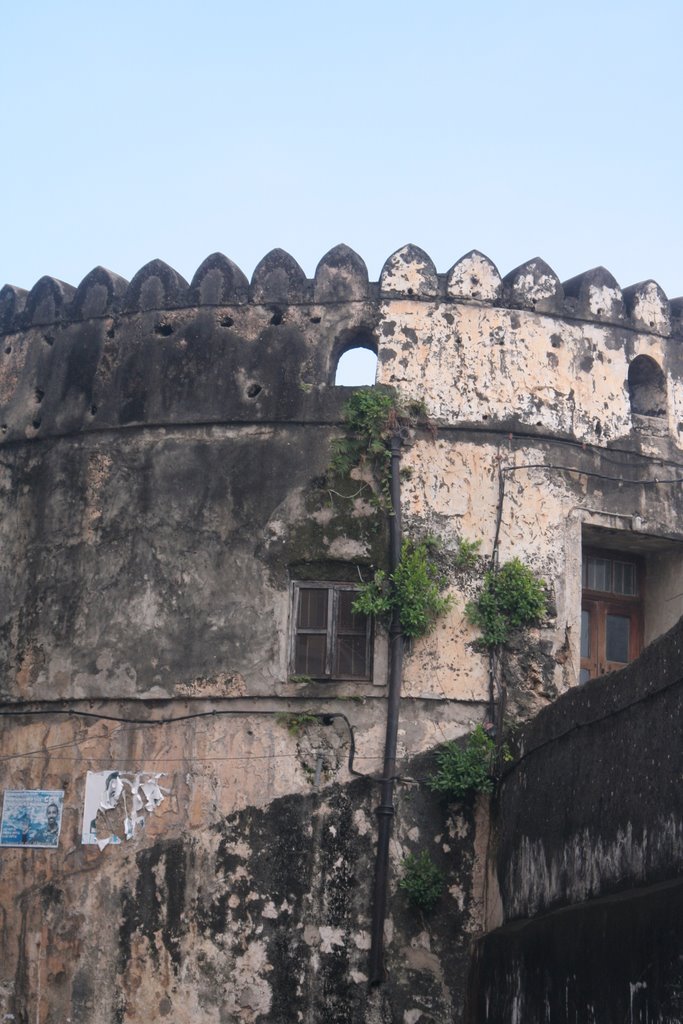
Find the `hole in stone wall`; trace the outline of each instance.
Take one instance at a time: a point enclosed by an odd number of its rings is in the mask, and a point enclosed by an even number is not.
[[[228,328],[233,326],[234,322],[233,318],[229,316],[226,316],[220,319],[220,326]]]
[[[37,404],[41,403],[44,397],[44,391],[36,386],[35,393],[35,399]]]
[[[335,386],[363,386],[374,385],[376,381],[377,365],[377,354],[365,346],[358,346],[346,350],[340,358],[336,367]]]
[[[648,356],[640,355],[631,362],[628,372],[628,388],[632,414],[653,417],[664,417],[666,413],[667,400],[666,383],[663,371],[655,361]]]
[[[173,333],[174,329],[173,325],[169,323],[165,322],[158,322],[155,327],[155,333],[162,336],[169,336]]]
[[[4,351],[5,351],[5,354],[11,354],[12,350],[11,346],[7,346]]]
[[[39,418],[36,418],[32,421],[32,425],[33,429],[37,430],[39,429],[41,425],[41,421]]]
[[[249,398],[255,398],[260,394],[262,390],[262,386],[258,383],[254,383],[249,386],[247,390],[247,394]]]
[[[96,405],[92,405],[90,411],[92,416],[95,416],[98,410]]]
[[[284,321],[284,316],[282,311],[276,309],[271,317],[270,324],[274,326],[280,326]]]
[[[52,346],[54,343],[54,336],[50,334],[45,334],[44,336],[44,340],[48,345]]]

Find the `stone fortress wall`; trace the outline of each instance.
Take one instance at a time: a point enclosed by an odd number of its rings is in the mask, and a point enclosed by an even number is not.
[[[618,529],[628,545],[644,549],[651,564],[647,640],[667,629],[683,611],[669,572],[676,549],[662,550],[680,535],[679,507],[668,467],[679,459],[683,426],[683,298],[669,302],[654,281],[622,290],[604,269],[593,270],[562,285],[542,260],[533,260],[502,278],[483,255],[470,252],[442,276],[422,251],[411,245],[388,258],[378,284],[369,283],[362,259],[342,245],[322,259],[311,282],[290,256],[276,249],[257,266],[250,284],[236,266],[220,254],[207,258],[189,285],[159,260],[147,265],[129,283],[97,268],[75,289],[45,277],[27,294],[6,286],[0,295],[3,344],[0,353],[0,440],[11,454],[5,493],[16,494],[15,459],[54,495],[67,459],[76,506],[70,510],[71,546],[90,555],[127,521],[117,502],[130,486],[128,543],[147,523],[141,484],[158,500],[170,486],[176,503],[186,502],[181,530],[225,511],[225,477],[245,493],[231,495],[233,522],[223,524],[234,544],[250,501],[262,506],[245,517],[265,533],[270,558],[279,544],[280,569],[301,560],[376,561],[378,545],[349,537],[347,523],[306,508],[308,483],[328,465],[324,433],[334,431],[346,395],[333,386],[336,363],[346,348],[364,344],[379,352],[378,381],[422,397],[439,430],[436,442],[420,436],[403,457],[414,473],[404,492],[405,511],[419,529],[482,542],[481,553],[490,556],[497,520],[501,559],[522,554],[553,582],[557,608],[554,654],[567,643],[567,658],[541,672],[553,693],[573,685],[576,675],[581,531]],[[173,617],[153,578],[137,563],[119,593],[111,578],[83,579],[93,560],[86,556],[63,582],[94,613],[100,592],[120,608],[123,650],[99,651],[106,670],[74,663],[74,636],[46,669],[33,659],[21,694],[67,696],[169,694],[213,675],[200,648],[168,687],[162,670],[129,661],[130,639],[147,624],[144,644],[159,661],[149,626],[155,614],[169,620],[166,632],[191,647],[178,618],[193,615],[195,584],[183,581],[184,606]],[[472,634],[461,614],[467,591],[442,636],[443,652],[428,640],[406,675],[411,694],[480,700],[487,686],[485,664],[464,653]],[[249,692],[271,692],[287,679],[287,601],[283,602],[261,639],[260,673],[246,671],[245,656],[224,649],[225,622],[212,639],[227,678],[239,674]],[[38,517],[31,505],[39,491],[31,488],[12,509],[32,529],[47,529],[38,546],[50,545],[49,500]],[[259,608],[277,603],[284,576],[273,578],[254,579],[253,596]],[[27,564],[24,535],[5,517],[9,566]],[[203,581],[219,607],[232,603],[243,615],[245,594],[228,595],[209,567]],[[266,511],[258,494],[273,483],[285,461],[291,465]],[[643,377],[632,406],[628,380],[633,369]],[[86,640],[88,656],[101,645],[95,624]],[[11,569],[12,583],[31,599],[31,588]],[[47,593],[40,615],[58,615]],[[164,565],[176,562],[174,531]],[[424,679],[429,664],[439,677],[432,687]],[[148,525],[162,543],[153,510]],[[244,447],[261,450],[257,459],[245,457]],[[51,561],[41,555],[36,577]],[[48,569],[52,588],[62,573]],[[231,458],[243,468],[228,474]],[[254,567],[253,550],[242,554]]]
[[[682,615],[683,299],[669,301],[653,281],[622,290],[602,268],[562,283],[538,258],[501,277],[487,256],[470,252],[444,275],[413,245],[389,257],[376,284],[355,252],[341,245],[323,257],[311,282],[289,255],[277,249],[262,259],[250,282],[231,261],[216,253],[201,265],[190,284],[158,260],[141,269],[129,283],[98,267],[76,289],[45,277],[28,293],[7,286],[0,291],[0,690],[4,704],[2,786],[65,790],[65,814],[59,851],[3,850],[11,873],[3,938],[9,953],[3,985],[8,1011],[37,1020],[138,1021],[155,1012],[179,1021],[199,1012],[215,1022],[315,1020],[321,987],[337,1001],[339,1022],[391,1019],[460,1019],[469,939],[484,927],[486,816],[483,806],[443,812],[402,792],[392,857],[394,871],[387,951],[391,979],[380,995],[367,996],[368,894],[358,882],[371,874],[374,786],[349,770],[371,775],[381,766],[386,696],[386,638],[378,628],[371,681],[294,681],[290,661],[292,580],[366,580],[387,558],[386,534],[372,506],[360,498],[351,509],[325,492],[330,440],[339,433],[349,390],[333,385],[338,358],[348,349],[367,346],[378,353],[378,382],[423,399],[437,431],[415,430],[402,455],[411,477],[402,484],[403,525],[416,537],[434,533],[442,540],[454,605],[432,635],[413,644],[405,662],[399,753],[403,775],[420,774],[420,757],[485,718],[504,685],[510,713],[525,719],[577,684],[582,548],[594,546],[635,553],[646,567],[645,640],[661,634]],[[464,612],[496,544],[501,562],[517,555],[544,576],[551,600],[547,620],[510,642],[495,679]],[[79,845],[85,771],[121,765],[168,772],[173,793],[135,841],[102,851]],[[401,858],[424,845],[439,859],[449,879],[449,898],[424,928],[409,917],[395,888]],[[461,539],[480,542],[477,569],[463,573],[447,562]],[[277,715],[313,711],[327,717],[297,736],[278,724]],[[52,1011],[42,994],[49,980],[58,995]]]

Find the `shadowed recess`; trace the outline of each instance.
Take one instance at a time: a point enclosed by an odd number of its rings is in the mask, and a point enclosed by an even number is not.
[[[661,368],[654,359],[645,355],[639,355],[630,364],[628,374],[628,385],[631,408],[632,413],[652,417],[662,417],[666,415],[667,401],[666,379]]]

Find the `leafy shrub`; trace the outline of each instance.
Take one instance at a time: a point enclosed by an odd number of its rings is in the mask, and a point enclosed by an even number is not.
[[[442,594],[448,582],[430,556],[436,545],[430,538],[418,543],[407,540],[403,542],[400,561],[395,571],[388,575],[382,570],[377,571],[372,581],[360,587],[359,594],[352,607],[354,612],[378,617],[386,620],[390,618],[394,609],[398,610],[400,624],[403,635],[410,638],[424,636],[433,630],[437,618],[451,607],[453,600],[452,596]]]
[[[399,888],[406,893],[408,900],[413,907],[427,912],[431,910],[439,900],[444,888],[444,878],[432,861],[427,852],[423,850],[417,857],[411,854],[402,860],[403,876],[399,883]]]
[[[460,799],[475,792],[490,793],[493,788],[493,775],[496,752],[494,741],[487,735],[483,727],[479,724],[468,737],[464,748],[458,745],[456,741],[446,742],[436,755],[437,769],[428,780],[429,789],[453,799]]]
[[[519,626],[536,624],[541,621],[546,612],[547,604],[543,580],[538,578],[530,568],[516,558],[495,570],[490,570],[485,574],[483,588],[477,600],[466,604],[467,619],[482,630],[481,644],[489,648],[499,646],[507,641],[511,629]]]
[[[461,538],[458,543],[458,548],[455,557],[455,565],[457,569],[464,570],[470,570],[476,567],[481,540],[469,541],[465,538]]]

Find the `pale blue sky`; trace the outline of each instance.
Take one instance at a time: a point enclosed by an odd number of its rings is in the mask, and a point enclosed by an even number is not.
[[[23,5],[7,0],[1,4],[0,114],[2,218],[0,280],[29,288],[45,273],[76,284],[98,263],[129,279],[146,261],[159,256],[188,279],[207,254],[222,250],[250,276],[258,260],[274,246],[288,250],[311,277],[320,256],[341,240],[357,249],[375,280],[387,255],[409,240],[425,248],[442,272],[473,247],[486,252],[503,274],[533,256],[542,256],[563,279],[603,263],[623,286],[652,276],[671,297],[683,294],[682,95],[683,3],[540,2],[383,2],[237,4],[215,0],[123,0],[105,5],[89,0],[39,0]]]

